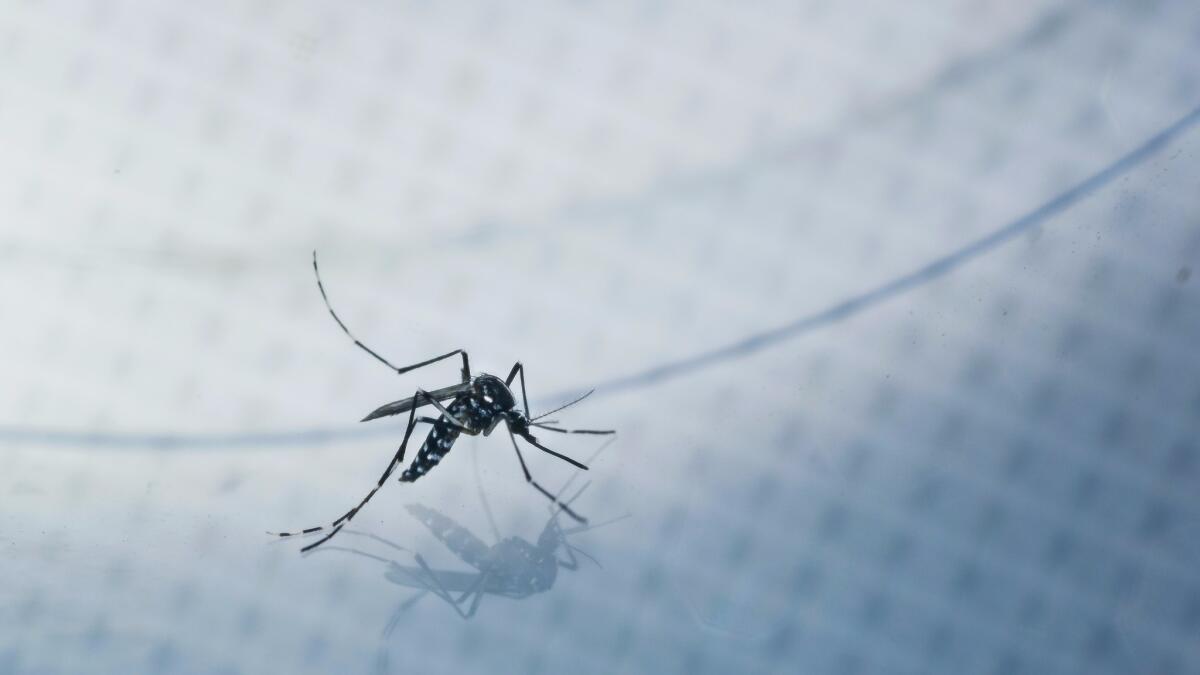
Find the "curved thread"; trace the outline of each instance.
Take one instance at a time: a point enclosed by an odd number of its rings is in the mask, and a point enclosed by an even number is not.
[[[909,273],[787,324],[752,335],[731,344],[629,375],[594,384],[595,394],[601,396],[653,385],[732,359],[741,358],[802,334],[846,319],[951,272],[1064,211],[1149,159],[1200,121],[1199,106],[1119,159],[1017,219],[982,237]],[[151,448],[155,449],[259,447],[324,444],[332,441],[394,434],[393,427],[339,427],[277,432],[212,434],[168,434],[77,432],[18,426],[0,427],[0,442],[18,442],[65,446],[82,445],[124,448]],[[579,390],[549,395],[548,400],[563,400],[579,395]]]
[[[622,377],[600,382],[589,387],[600,396],[651,384],[666,379],[680,376],[718,362],[747,355],[798,335],[845,319],[921,285],[946,275],[972,260],[1059,214],[1150,158],[1177,137],[1200,121],[1200,106],[1113,163],[1008,224],[907,274],[787,324],[756,334],[719,348]],[[562,398],[578,394],[570,391],[559,393]]]

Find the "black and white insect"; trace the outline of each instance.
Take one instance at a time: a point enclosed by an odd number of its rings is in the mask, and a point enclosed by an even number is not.
[[[460,434],[488,436],[501,422],[505,424],[526,481],[578,522],[586,523],[587,519],[557,501],[556,497],[535,481],[529,471],[516,439],[517,435],[538,449],[586,471],[586,465],[542,445],[532,433],[532,427],[567,434],[614,434],[614,430],[564,429],[539,420],[583,400],[590,392],[552,411],[535,417],[530,414],[525,387],[524,367],[520,362],[515,363],[505,379],[484,373],[472,375],[466,350],[460,349],[408,366],[397,367],[355,337],[333,309],[321,280],[315,250],[312,264],[319,291],[330,315],[355,345],[399,375],[459,355],[462,361],[461,383],[428,392],[418,388],[412,397],[385,404],[363,418],[363,422],[408,412],[409,416],[402,442],[376,484],[359,503],[327,526],[310,527],[296,532],[269,533],[282,538],[330,530],[321,539],[302,548],[301,552],[309,551],[332,538],[367,504],[404,460],[407,445],[417,423],[433,425],[412,464],[402,472],[399,482],[414,482],[435,467],[449,451]],[[416,415],[417,408],[432,405],[441,415],[436,418]],[[523,409],[518,409],[515,397],[510,387],[519,376]]]

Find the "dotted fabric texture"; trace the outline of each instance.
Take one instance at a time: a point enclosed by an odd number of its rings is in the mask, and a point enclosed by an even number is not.
[[[636,673],[1200,673],[1200,104],[1200,6],[1190,0],[721,3],[64,2],[15,0],[0,15],[0,673]],[[403,419],[354,422],[381,404],[455,382],[455,360],[397,377],[353,347],[322,308],[309,263],[316,248],[333,306],[361,340],[399,364],[466,347],[474,370],[501,375],[523,360],[535,413],[599,384],[594,397],[555,415],[565,427],[618,428],[617,441],[542,433],[544,443],[593,465],[586,475],[529,447],[529,470],[548,488],[589,485],[573,506],[603,527],[561,535],[581,552],[552,576],[505,557],[502,569],[549,586],[522,598],[484,592],[470,620],[450,606],[473,582],[482,547],[518,539],[536,545],[547,523],[546,501],[525,483],[505,433],[463,439],[418,483],[389,482],[346,532],[310,555],[263,533],[328,523],[371,489],[403,435]],[[439,598],[420,563],[453,590]]]

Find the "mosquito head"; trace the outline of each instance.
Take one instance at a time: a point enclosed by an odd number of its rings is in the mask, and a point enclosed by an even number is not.
[[[475,393],[480,405],[490,408],[493,412],[500,412],[514,409],[516,405],[516,400],[508,386],[498,377],[487,374],[479,374],[474,381]]]
[[[531,422],[523,413],[515,407],[505,412],[503,416],[509,428],[514,434],[521,435],[529,433]]]

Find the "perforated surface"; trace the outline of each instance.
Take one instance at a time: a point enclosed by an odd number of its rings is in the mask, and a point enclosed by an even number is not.
[[[436,672],[1189,673],[1200,669],[1200,358],[1196,271],[1200,270],[1200,9],[1190,2],[1021,3],[948,0],[934,3],[812,3],[772,9],[667,4],[503,6],[20,2],[0,12],[0,410],[0,672]],[[317,248],[333,304],[363,340],[399,363],[466,346],[476,369],[501,375],[522,359],[537,410],[598,384],[596,396],[557,415],[565,426],[618,428],[621,436],[596,459],[577,507],[597,521],[631,517],[569,539],[601,563],[559,570],[550,589],[521,600],[485,594],[472,620],[410,584],[387,563],[471,572],[415,513],[439,512],[490,545],[510,536],[536,543],[546,521],[545,501],[524,484],[507,438],[463,439],[424,480],[387,486],[334,548],[305,557],[262,532],[327,523],[366,493],[399,443],[402,421],[353,422],[382,403],[453,382],[457,366],[441,364],[397,379],[352,346],[324,313],[307,263]],[[530,469],[547,485],[562,486],[571,467],[529,449]],[[599,446],[591,439],[550,437],[554,447],[582,460]]]

